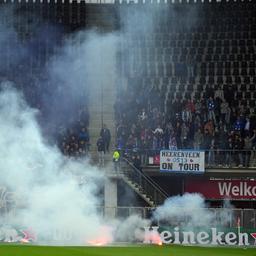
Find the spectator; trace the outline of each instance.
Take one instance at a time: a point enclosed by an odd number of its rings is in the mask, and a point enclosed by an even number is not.
[[[203,97],[201,100],[201,120],[204,122],[206,122],[208,119],[209,114],[208,113],[207,103],[205,99]]]
[[[211,119],[207,121],[204,126],[204,129],[207,130],[208,133],[212,136],[214,132],[214,125]]]
[[[232,163],[232,158],[234,153],[233,151],[234,147],[232,137],[229,137],[227,143],[226,147],[225,147],[227,150],[225,155],[225,159],[226,167],[230,167]]]
[[[249,117],[246,117],[244,128],[244,134],[245,136],[249,136],[250,132],[250,127],[251,129],[250,125],[250,121]]]
[[[88,131],[86,127],[82,127],[82,128],[79,133],[78,137],[79,143],[80,143],[82,152],[84,152],[85,150],[85,152],[89,150],[89,135]]]
[[[224,93],[220,86],[218,86],[217,89],[216,91],[215,89],[214,96],[215,99],[220,98],[223,102],[224,98]]]
[[[113,160],[114,166],[114,170],[117,172],[120,167],[120,154],[118,150],[119,149],[116,149],[113,154]]]
[[[181,126],[181,135],[180,139],[181,137],[181,142],[182,148],[186,148],[188,144],[188,134],[189,130],[185,122],[183,122]]]
[[[140,113],[139,112],[138,119],[140,124],[142,125],[146,125],[147,118],[148,118],[145,108],[144,107]]]
[[[240,135],[239,134],[235,134],[234,144],[235,156],[235,162],[236,166],[241,167],[243,166],[243,153],[242,151],[244,147],[244,142]]]
[[[141,159],[139,155],[134,155],[133,158],[133,164],[135,167],[136,168],[141,172],[142,171],[141,166]]]
[[[157,136],[162,136],[163,134],[163,130],[160,125],[160,123],[155,130],[154,129],[153,134],[155,134]]]
[[[172,130],[169,141],[169,149],[172,150],[177,150],[178,148],[177,147],[177,143],[175,134]]]
[[[170,137],[173,132],[173,128],[171,122],[168,122],[165,127],[164,134],[164,148],[169,148]]]
[[[244,165],[245,167],[249,167],[251,154],[253,140],[255,139],[256,135],[256,133],[254,132],[252,137],[249,137],[249,133],[247,133],[245,138],[244,141],[245,158]]]
[[[238,116],[233,126],[234,130],[234,131],[241,132],[243,130],[244,126],[244,121],[241,116]]]
[[[221,126],[218,133],[218,141],[217,145],[219,158],[219,164],[222,165],[225,163],[226,155],[228,149],[228,134],[224,128],[225,127]],[[231,148],[232,150],[232,147]]]
[[[181,117],[183,122],[188,123],[186,122],[191,122],[192,120],[192,113],[190,107],[190,105],[186,105],[184,109],[182,110]]]
[[[215,106],[215,102],[211,96],[207,101],[208,115],[208,120],[213,120],[214,124],[215,126],[216,124],[215,110],[216,104]]]
[[[103,127],[100,132],[100,136],[102,137],[104,144],[105,149],[104,150],[105,152],[109,152],[109,149],[111,138],[110,130],[107,128],[106,124],[103,124]]]
[[[202,148],[205,150],[210,149],[212,138],[212,136],[207,129],[204,130],[203,141]]]
[[[195,104],[195,114],[199,116],[200,116],[201,112],[201,106],[202,108],[200,100],[197,100]]]
[[[194,137],[194,149],[196,150],[200,150],[202,142],[203,142],[203,135],[201,131],[201,129],[199,129],[195,132]]]
[[[231,123],[230,122],[230,114],[231,110],[230,110],[228,102],[227,103],[225,99],[224,99],[221,104],[220,107],[221,111],[220,109],[221,113],[221,118],[222,122],[226,123],[227,124]]]
[[[105,148],[104,141],[102,137],[101,135],[97,141],[97,145],[98,157],[98,163],[100,167],[104,167],[104,162]]]

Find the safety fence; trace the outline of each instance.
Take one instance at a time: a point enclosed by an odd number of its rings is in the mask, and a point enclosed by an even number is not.
[[[220,226],[228,228],[233,228],[239,226],[246,228],[256,228],[256,209],[246,209],[224,208],[205,208],[195,210],[209,215],[211,219],[212,223],[208,223],[210,225]],[[156,208],[148,207],[98,207],[98,213],[103,217],[107,215],[107,213],[111,212],[115,218],[126,218],[132,215],[137,215],[142,218],[151,219],[153,220],[154,210],[155,212]],[[191,211],[188,211],[188,213],[183,215],[175,216],[171,218],[173,220],[168,220],[168,224],[173,226],[178,225],[176,226],[185,225],[191,221]],[[184,210],[180,209],[180,212],[184,212]]]
[[[224,150],[220,149],[212,150],[207,150],[199,149],[205,152],[205,167],[208,168],[256,168],[256,150]],[[160,162],[160,153],[161,149],[152,150],[150,149],[144,149],[137,148],[133,149],[122,149],[121,151],[123,156],[131,160],[136,156],[140,156],[140,164],[143,166],[159,166]],[[178,151],[187,150],[199,150],[197,149],[181,149]]]

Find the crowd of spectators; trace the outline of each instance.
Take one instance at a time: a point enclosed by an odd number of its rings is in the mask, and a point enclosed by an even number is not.
[[[88,129],[88,119],[89,121],[87,108],[79,110],[78,113],[78,120],[74,121],[69,125],[60,126],[56,129],[58,129],[56,139],[57,137],[57,142],[61,151],[64,155],[77,158],[87,156],[89,151],[90,145],[90,141]]]
[[[234,93],[231,85],[224,91],[217,86],[217,90],[214,86],[207,86],[201,98],[166,98],[166,88],[157,86],[147,87],[140,86],[135,84],[120,92],[115,105],[117,128],[117,147],[121,150],[133,152],[141,152],[142,156],[147,152],[147,154],[156,154],[162,149],[185,149],[206,150],[206,160],[209,165],[224,164],[230,165],[232,163],[238,166],[248,166],[250,160],[251,150],[256,147],[256,116],[253,110],[241,105],[235,106]]]

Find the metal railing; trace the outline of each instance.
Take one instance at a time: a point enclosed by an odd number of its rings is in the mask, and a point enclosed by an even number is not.
[[[121,163],[121,167],[122,173],[136,185],[137,185],[140,190],[140,193],[143,193],[150,197],[151,200],[157,205],[163,203],[165,199],[169,197],[168,193],[167,193],[154,181],[148,176],[135,167],[129,160],[123,157]]]
[[[252,228],[250,229],[256,228],[256,209],[243,209],[229,208],[231,209],[223,208],[205,208],[207,212],[212,214],[212,223],[209,223],[209,225],[219,226],[229,228],[233,228],[238,226],[238,219],[240,222],[240,226],[244,228]],[[132,215],[137,215],[142,218],[149,219],[153,220],[153,214],[156,208],[154,207],[98,207],[98,211],[101,216],[104,217],[106,211],[110,209],[115,213],[115,217],[120,219],[128,217]],[[183,216],[178,216],[177,218],[173,217],[172,221],[168,221],[168,224],[173,226],[184,225],[190,221],[190,217],[185,215]],[[222,217],[225,215],[225,218]]]
[[[234,150],[236,149],[229,150],[215,149],[213,150],[205,150],[205,167],[208,168],[256,168],[256,150]],[[160,165],[156,163],[150,163],[150,159],[154,158],[160,154],[160,149],[156,150],[149,150],[151,149],[143,150],[137,149],[129,150],[123,149],[122,154],[129,158],[133,156],[133,155],[140,156],[142,166],[153,165]],[[195,149],[190,149],[193,150]]]

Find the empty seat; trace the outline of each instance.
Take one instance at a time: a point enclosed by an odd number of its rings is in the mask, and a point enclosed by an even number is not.
[[[249,100],[249,106],[252,108],[256,107],[255,106],[255,100]]]
[[[247,92],[249,91],[245,92],[244,97],[245,99],[250,100],[251,98],[251,92]]]
[[[246,91],[247,89],[246,84],[241,84],[240,87],[240,91]]]

